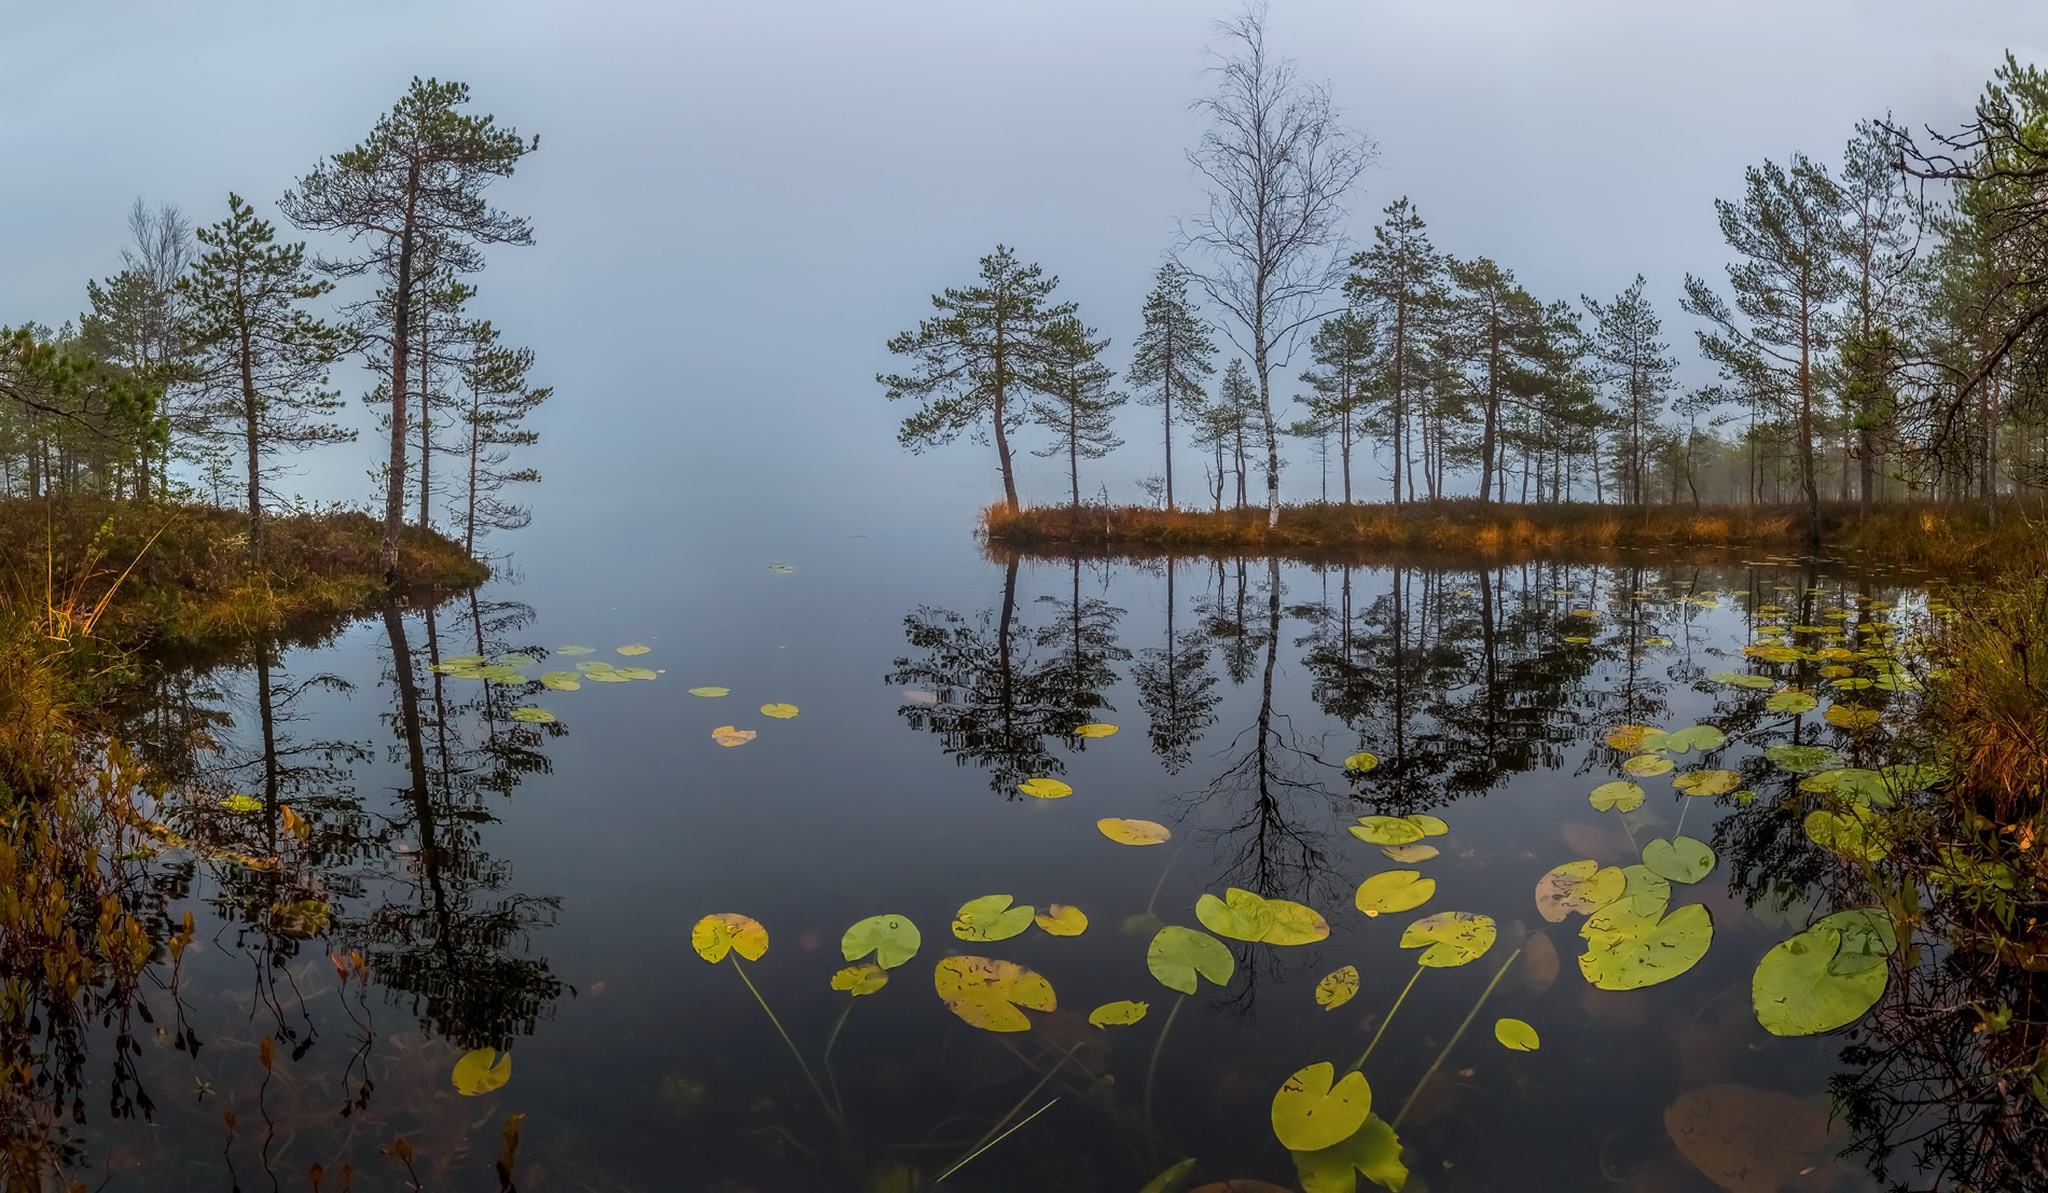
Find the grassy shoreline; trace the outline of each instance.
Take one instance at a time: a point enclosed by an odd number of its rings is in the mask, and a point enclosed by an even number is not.
[[[1052,549],[1271,553],[1311,558],[1346,552],[1400,550],[1519,557],[1566,551],[1601,551],[1649,548],[1760,549],[1798,553],[1807,549],[1803,509],[1787,506],[1736,506],[1490,505],[1467,499],[1404,505],[1310,503],[1283,507],[1278,526],[1268,528],[1264,509],[1167,510],[1138,506],[1034,506],[1013,510],[997,503],[984,509],[980,524],[990,543],[1032,551]],[[1997,566],[2041,551],[2045,539],[2034,524],[2043,507],[2007,502],[1994,528],[1981,505],[1885,504],[1865,513],[1853,504],[1827,505],[1822,510],[1822,547],[1830,552],[1859,554],[1868,561],[1957,570]]]
[[[175,656],[202,654],[367,613],[394,598],[409,602],[469,588],[489,577],[489,568],[452,540],[432,531],[407,529],[402,540],[399,585],[389,586],[379,565],[381,525],[365,513],[339,510],[267,518],[264,564],[251,561],[246,513],[197,504],[134,505],[95,500],[0,500],[0,785],[17,790],[48,788],[73,768],[76,744],[102,730],[95,713],[131,671],[136,652]]]

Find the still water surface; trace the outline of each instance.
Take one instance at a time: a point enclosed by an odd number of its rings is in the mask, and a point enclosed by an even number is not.
[[[316,1163],[326,1187],[401,1188],[405,1170],[377,1150],[403,1135],[426,1188],[496,1190],[501,1127],[520,1113],[519,1189],[860,1189],[895,1164],[942,1172],[1011,1111],[1052,1107],[946,1181],[944,1188],[1134,1190],[1177,1157],[1198,1157],[1202,1179],[1295,1180],[1267,1121],[1272,1092],[1298,1067],[1357,1056],[1416,967],[1396,943],[1407,921],[1448,908],[1494,916],[1501,940],[1473,965],[1425,972],[1366,1066],[1379,1114],[1391,1119],[1502,966],[1521,950],[1399,1127],[1414,1189],[1857,1189],[1875,1186],[1824,1109],[1849,1036],[1774,1039],[1752,1017],[1748,982],[1759,956],[1816,912],[1784,895],[1821,895],[1836,867],[1765,810],[1791,782],[1757,757],[1770,740],[1847,741],[1815,715],[1795,727],[1713,672],[1772,669],[1741,656],[1760,605],[1802,622],[1864,600],[1905,621],[1918,603],[1910,580],[1823,564],[1638,556],[1595,562],[1474,563],[1008,559],[939,533],[782,553],[741,542],[682,563],[596,565],[587,547],[527,554],[476,595],[350,624],[327,640],[157,680],[132,717],[135,739],[182,784],[161,818],[196,843],[157,859],[169,918],[198,917],[178,988],[118,1060],[111,1030],[84,1057],[80,1163],[112,1189],[307,1188]],[[1646,991],[1596,991],[1578,972],[1578,918],[1546,924],[1531,894],[1546,869],[1577,857],[1624,865],[1680,819],[1720,853],[1713,873],[1671,898],[1708,907],[1715,939],[1696,969]],[[1148,1137],[1142,1108],[1148,1063],[1174,996],[1147,973],[1146,944],[1159,923],[1193,924],[1196,898],[1235,886],[1312,905],[1330,921],[1329,939],[1299,948],[1232,943],[1236,976],[1187,1000],[1160,1051]],[[1595,812],[1587,792],[1620,774],[1604,733],[1629,723],[1721,726],[1731,740],[1714,758],[1765,798],[1684,798],[1658,777],[1635,813]],[[1048,978],[1059,1002],[1025,1034],[994,1036],[959,1022],[933,992],[932,965],[953,950],[1018,961]],[[1345,829],[1366,813],[1439,815],[1434,897],[1418,911],[1369,919],[1352,906],[1361,879],[1398,865]],[[922,952],[848,1012],[825,1071],[818,1059],[848,999],[828,987],[847,925],[884,912],[922,926]],[[710,911],[754,916],[773,943],[746,971],[846,1113],[842,1135],[733,966],[699,960],[689,930]],[[960,903],[993,892],[1085,911],[1086,933],[967,944],[947,929]],[[524,654],[523,678],[591,662],[654,668],[655,679],[560,690],[447,675],[449,658]],[[450,1067],[479,1046],[510,1049],[510,1082],[478,1098],[454,1092]],[[1684,1097],[1723,1149],[1704,1163],[1674,1147],[1668,1111]],[[1174,834],[1159,848],[1120,847],[1095,829],[1110,816],[1155,820]],[[1334,1012],[1316,1005],[1317,980],[1352,963],[1363,988]],[[1137,1026],[1096,1030],[1087,1012],[1117,998],[1151,1004]],[[1535,1025],[1541,1050],[1509,1052],[1491,1030],[1500,1015]],[[1028,799],[1015,788],[1041,775],[1072,785],[1068,798]],[[325,922],[289,922],[299,900],[327,905]],[[712,739],[727,724],[758,735],[737,748]],[[1362,749],[1381,761],[1361,777],[1341,762]],[[238,814],[218,802],[240,792],[265,808]],[[251,871],[234,857],[276,855],[280,869]],[[1114,737],[1075,738],[1082,723],[1116,724]],[[553,724],[511,719],[522,705],[550,710]],[[296,845],[280,806],[310,826]]]

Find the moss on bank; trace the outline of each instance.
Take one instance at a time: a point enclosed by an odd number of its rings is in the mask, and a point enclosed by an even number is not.
[[[401,543],[400,580],[394,592],[379,567],[382,526],[369,516],[352,510],[284,515],[267,520],[265,562],[258,568],[251,559],[245,513],[203,505],[134,505],[95,500],[50,501],[0,500],[0,782],[18,791],[48,788],[75,763],[75,744],[101,728],[94,713],[124,676],[133,652],[209,653],[255,639],[363,614],[391,598],[422,599],[471,587],[487,578],[490,570],[453,541],[434,532],[408,528]]]
[[[1308,503],[1283,507],[1278,525],[1268,528],[1264,509],[1209,511],[1127,506],[1040,506],[1013,510],[999,504],[984,510],[981,524],[990,541],[1028,550],[1053,548],[1268,552],[1299,556],[1363,550],[1419,550],[1519,557],[1562,551],[1646,548],[1732,548],[1801,552],[1807,543],[1803,509],[1780,506],[1728,506],[1496,505],[1466,499],[1404,505]],[[1866,512],[1851,504],[1823,506],[1822,547],[1877,562],[1956,570],[1999,565],[2041,552],[2044,540],[2032,520],[2043,512],[2039,504],[2003,506],[1995,528],[1981,505],[1885,504]]]

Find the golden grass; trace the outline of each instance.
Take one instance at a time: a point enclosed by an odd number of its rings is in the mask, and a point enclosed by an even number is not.
[[[1713,548],[1800,551],[1807,545],[1804,511],[1786,507],[1607,506],[1580,504],[1501,507],[1466,499],[1401,506],[1313,503],[1283,507],[1278,525],[1269,529],[1263,509],[1169,511],[1148,507],[989,506],[982,512],[982,527],[991,542],[1028,550],[1062,549],[1273,553],[1297,555],[1397,549],[1521,556],[1550,552],[1642,548]],[[2045,540],[2036,520],[2040,505],[2006,507],[1995,530],[1980,506],[1878,505],[1867,514],[1850,504],[1823,507],[1823,548],[1888,563],[1957,570],[1999,564],[2018,556],[2039,553]]]

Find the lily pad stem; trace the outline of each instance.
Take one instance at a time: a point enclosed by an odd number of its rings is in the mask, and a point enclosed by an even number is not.
[[[737,953],[729,953],[733,968],[782,1038],[799,1065],[822,1106],[842,1131],[846,1129],[845,1124],[820,1085],[789,1034],[741,965]]]
[[[1156,1039],[1148,1064],[1143,1099],[1143,1115],[1148,1141],[1155,1139],[1152,1127],[1152,1115],[1153,1093],[1156,1082],[1156,1076],[1166,1039],[1176,1017],[1187,997],[1184,993],[1176,999],[1167,1016]]]
[[[1398,1127],[1422,1090],[1457,1044],[1492,992],[1523,950],[1518,947],[1503,963],[1452,1037],[1440,1052],[1405,1100],[1391,1126]]]
[[[1383,1019],[1364,1051],[1350,1067],[1350,1070],[1362,1070],[1369,1057],[1423,971],[1423,966],[1417,965],[1412,976],[1404,986],[1396,1000]]]

